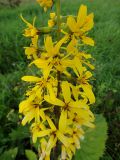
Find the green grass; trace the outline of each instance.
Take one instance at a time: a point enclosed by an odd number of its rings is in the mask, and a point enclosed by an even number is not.
[[[76,1],[68,0],[62,0],[62,15],[78,13],[77,12],[80,4],[87,4],[89,12],[94,12],[95,16],[95,28],[91,31],[91,35],[95,40],[96,44],[94,48],[89,48],[89,52],[92,54],[95,59],[94,63],[96,67],[94,76],[96,80],[93,82],[96,98],[95,111],[98,113],[104,113],[107,120],[109,126],[108,135],[108,139],[106,145],[106,150],[102,160],[120,160],[120,143],[118,140],[120,137],[119,132],[120,134],[120,95],[119,91],[120,85],[120,66],[119,68],[120,60],[120,0],[74,0]],[[19,16],[21,12],[25,18],[32,22],[33,17],[37,14],[37,19],[36,26],[45,25],[47,21],[47,15],[43,15],[43,13],[39,6],[35,3],[23,4],[18,8],[13,9],[7,8],[0,8],[0,73],[0,120],[2,123],[0,126],[0,138],[3,140],[0,140],[0,154],[11,145],[11,140],[10,135],[12,134],[12,130],[18,128],[19,125],[12,121],[7,118],[7,114],[14,108],[14,112],[13,116],[17,115],[19,102],[24,90],[22,86],[20,81],[20,77],[26,72],[25,70],[27,66],[27,61],[25,56],[23,47],[28,45],[29,42],[22,36],[22,30],[24,29],[25,25],[21,20]],[[14,140],[13,146],[15,146],[18,142]],[[5,125],[4,129],[1,129],[4,123]],[[22,138],[19,143],[25,141]],[[23,156],[24,154],[22,149],[22,151],[19,149]]]

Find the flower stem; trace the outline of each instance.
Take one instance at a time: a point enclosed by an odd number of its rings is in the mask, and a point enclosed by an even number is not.
[[[60,28],[61,30],[60,26],[61,27],[60,14],[60,0],[57,0],[56,3],[56,9],[57,21],[57,25],[58,33],[57,31],[58,41],[60,38]]]
[[[57,12],[56,10],[57,14],[57,34],[58,42],[60,40],[60,36],[61,26],[60,13],[60,6],[61,8],[60,4],[60,0],[57,0],[56,5]],[[58,71],[57,74],[58,86],[57,97],[59,97],[60,89],[60,71]]]
[[[57,39],[59,42],[60,38],[60,32],[61,28],[60,15],[60,0],[57,0],[56,3],[56,8],[57,22]],[[59,118],[60,114],[59,107],[55,107],[54,112],[56,116],[56,127],[58,127]],[[60,71],[57,71],[57,78],[58,82],[57,93],[57,98],[59,98],[60,90]]]
[[[60,32],[61,28],[60,15],[60,0],[56,0],[56,8],[57,22],[57,39],[59,42],[60,38]],[[55,107],[54,109],[54,113],[56,118],[56,127],[58,128],[59,119],[60,115],[60,112],[59,107]],[[53,159],[56,160],[58,159],[59,153],[59,148],[58,143],[57,141],[56,146],[53,151]],[[60,71],[57,71],[57,78],[58,82],[57,93],[57,98],[59,98],[60,90]]]

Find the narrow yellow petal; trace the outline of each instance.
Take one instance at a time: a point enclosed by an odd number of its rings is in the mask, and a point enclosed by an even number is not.
[[[51,99],[51,97],[47,95],[45,96],[44,97],[45,101],[46,101],[51,104],[59,106],[61,106],[61,107],[65,105],[64,102],[63,102],[60,100],[56,98],[55,100]]]
[[[72,39],[70,42],[67,47],[67,53],[71,53],[71,54],[77,51],[77,48],[74,47],[76,46],[78,41],[76,40],[78,39],[75,39],[74,35]]]
[[[82,85],[82,87],[84,91],[90,102],[90,104],[96,103],[95,102],[95,97],[92,90],[91,86],[87,85]]]
[[[34,60],[31,64],[30,62],[30,65],[34,64],[39,68],[45,68],[47,66],[48,62],[45,60],[39,58],[39,59]]]
[[[42,137],[46,136],[50,134],[52,130],[50,129],[46,129],[48,130],[40,131],[37,133],[37,137]]]
[[[71,99],[70,85],[69,84],[67,81],[63,81],[65,82],[62,82],[62,91],[65,102],[65,103],[69,103]]]
[[[68,137],[64,136],[60,131],[57,131],[57,136],[60,141],[67,147],[70,145],[70,141]]]
[[[52,54],[53,50],[53,46],[52,37],[51,36],[47,36],[45,39],[45,48],[48,53],[48,56],[50,52],[50,56]]]
[[[37,82],[41,81],[41,78],[33,76],[24,76],[21,78],[23,81],[32,82]]]
[[[74,17],[70,16],[67,18],[67,24],[70,29],[72,32],[76,32],[78,30],[77,25],[77,24]]]
[[[50,118],[47,116],[46,118],[50,127],[53,131],[56,131],[56,127]]]
[[[87,7],[85,5],[81,5],[79,9],[78,15],[77,18],[77,25],[80,27],[83,25],[87,16]]]
[[[59,50],[62,44],[65,43],[68,38],[69,37],[65,36],[56,44],[54,49],[57,55],[59,52]]]
[[[77,87],[72,85],[71,87],[72,89],[72,93],[76,101],[77,99],[78,101],[79,92],[79,88],[77,88]]]
[[[54,135],[51,135],[49,140],[47,144],[46,152],[46,156],[49,156],[53,147],[55,147],[57,141],[57,137],[54,137]]]
[[[90,66],[90,69],[94,70],[95,68],[93,65],[88,62],[85,62],[84,60],[84,64],[86,64],[89,68]]]
[[[62,110],[59,121],[59,128],[60,132],[64,133],[66,129],[67,125],[67,111],[63,110]],[[64,123],[63,124],[63,122],[64,122]]]
[[[44,109],[40,109],[39,114],[43,121],[47,120],[46,119],[45,112],[44,114]]]
[[[25,47],[25,55],[29,56],[35,54],[36,54],[36,49],[33,47]]]
[[[85,74],[86,79],[88,79],[92,77],[92,73],[90,71],[86,71]]]
[[[32,111],[27,113],[22,121],[22,123],[23,127],[26,123],[31,121],[35,116],[35,110],[33,109],[34,110],[30,110]]]
[[[42,151],[45,151],[47,144],[47,142],[45,138],[43,138],[40,140],[41,146]]]
[[[86,45],[94,46],[94,40],[92,38],[84,36],[82,36],[82,39],[83,43],[88,44]]]
[[[44,79],[47,79],[51,71],[53,66],[51,65],[44,67],[43,72]]]
[[[80,147],[80,142],[79,138],[75,135],[73,137],[76,148],[79,149]]]
[[[66,155],[66,150],[64,145],[62,145],[62,150],[61,157],[62,159],[66,159],[67,153]]]
[[[27,107],[28,109],[30,105],[31,105],[29,100],[23,100],[19,105],[19,113],[23,113],[24,111],[24,109],[25,111]]]
[[[92,13],[88,15],[86,19],[86,21],[82,29],[83,29],[84,32],[86,32],[92,29],[94,25],[94,20],[93,22],[94,14]]]

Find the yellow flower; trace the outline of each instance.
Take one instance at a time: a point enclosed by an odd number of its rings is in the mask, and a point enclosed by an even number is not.
[[[31,128],[32,135],[33,143],[36,143],[38,136],[39,131],[41,131],[46,130],[46,126],[45,126],[44,122],[47,122],[45,121],[41,122],[35,123],[32,124],[30,130]],[[46,119],[45,118],[45,120],[46,120]],[[49,130],[48,129],[48,131],[49,131]],[[44,135],[43,134],[43,136],[44,136]]]
[[[80,149],[80,139],[83,139],[84,132],[81,128],[82,127],[77,128],[71,128],[72,134],[68,136],[71,136],[73,140],[73,143],[70,144],[69,147],[67,147],[63,145],[61,146],[62,150],[61,155],[61,159],[70,160],[71,160],[76,151],[76,149]]]
[[[41,151],[39,160],[44,160],[42,159],[46,160],[50,160],[50,158],[51,150],[55,147],[57,139],[56,137],[55,139],[53,134],[52,137],[51,135],[48,141],[48,142],[44,139],[46,138],[42,138],[40,141],[41,145]]]
[[[90,104],[95,103],[95,98],[94,94],[92,90],[92,87],[89,83],[89,78],[93,77],[92,76],[92,73],[90,71],[86,71],[86,68],[85,67],[81,67],[83,66],[79,63],[80,62],[76,60],[75,62],[76,62],[75,66],[76,64],[76,70],[74,70],[77,77],[77,84],[79,84],[79,88],[82,88],[86,96],[89,100]]]
[[[26,54],[28,59],[32,59],[32,56],[35,60],[36,59],[39,57],[37,55],[39,50],[38,45],[38,35],[37,35],[32,38],[32,42],[30,46],[31,47],[24,47],[25,49],[25,54]]]
[[[48,92],[46,93],[51,92],[52,94],[52,87],[56,87],[57,85],[57,80],[55,80],[51,75],[51,78],[44,79],[43,77],[41,78],[33,76],[26,76],[22,77],[22,80],[30,83],[32,83],[34,84],[34,87],[30,90],[27,92],[27,97],[28,95],[30,100],[31,99],[33,100],[38,97],[38,99],[41,99],[42,100],[44,96],[44,90],[45,90]]]
[[[88,66],[92,69],[94,69],[94,66],[91,64],[90,63],[88,59],[91,59],[92,58],[91,54],[87,54],[83,52],[81,52],[77,49],[78,41],[79,40],[75,39],[74,35],[72,39],[66,48],[68,54],[72,56],[73,56],[73,60],[76,64],[76,59],[78,61],[79,58],[80,63],[84,64]]]
[[[69,16],[67,19],[67,24],[69,28],[72,33],[76,38],[80,38],[81,39],[83,43],[93,46],[94,46],[94,42],[91,38],[86,36],[86,33],[92,28],[94,24],[93,19],[93,13],[92,13],[88,15],[87,14],[87,7],[85,5],[81,5],[81,6],[78,13],[77,20],[72,16]]]
[[[85,118],[83,117],[87,117],[89,119],[90,117],[94,117],[92,113],[89,109],[89,107],[86,103],[86,101],[82,100],[74,101],[71,97],[70,84],[66,81],[64,82],[63,80],[62,85],[62,90],[63,100],[57,99],[59,98],[54,98],[53,100],[52,95],[54,94],[50,95],[47,95],[44,97],[45,101],[46,101],[51,104],[58,106],[61,106],[62,109],[65,110],[66,114],[69,112],[77,114],[79,116]]]
[[[62,119],[60,118],[59,122],[59,128],[57,129],[55,125],[51,119],[47,116],[46,115],[46,120],[48,120],[44,122],[47,123],[48,123],[49,128],[46,128],[44,124],[42,123],[37,124],[36,122],[36,124],[34,123],[31,128],[32,130],[34,142],[36,142],[37,138],[42,138],[42,142],[41,143],[43,148],[41,148],[42,152],[41,157],[41,159],[45,157],[49,157],[51,152],[52,148],[55,147],[57,140],[59,140],[65,147],[69,147],[70,144],[74,142],[73,141],[72,138],[68,137],[65,135],[64,134],[63,130],[61,130],[63,125],[63,120],[61,123],[60,121],[64,119]],[[43,137],[47,137],[45,136],[49,137],[47,139],[49,138],[48,142],[43,139]],[[44,147],[44,151],[43,149]]]
[[[77,126],[86,126],[92,128],[96,127],[95,126],[93,123],[95,119],[93,118],[95,117],[89,117],[89,120],[87,117],[83,117],[85,118],[79,116],[75,114],[72,114],[70,111],[68,114],[69,120],[68,120],[71,125],[73,123],[76,129],[77,128],[79,127]],[[82,131],[83,134],[82,135],[85,133]]]
[[[43,53],[43,55],[45,55],[47,57],[54,57],[60,55],[60,50],[59,52],[61,45],[62,47],[62,44],[66,42],[67,38],[65,37],[63,38],[54,45],[52,39],[52,37],[51,36],[47,36],[44,40],[45,47],[46,53]]]
[[[46,12],[48,8],[51,8],[53,4],[53,0],[37,0],[37,2],[41,5],[39,6],[43,7],[45,12]]]
[[[22,15],[20,15],[21,19],[25,22],[28,28],[27,27],[24,31],[24,34],[22,34],[26,37],[33,37],[37,35],[39,31],[34,27],[36,17],[34,17],[33,21],[33,25],[24,19]]]
[[[73,65],[71,60],[67,59],[64,58],[66,57],[61,58],[60,55],[60,51],[59,51],[62,44],[66,41],[66,37],[63,38],[58,42],[54,45],[53,46],[52,38],[49,36],[47,36],[45,40],[45,46],[46,52],[44,52],[41,54],[41,58],[39,58],[33,61],[31,64],[35,64],[37,67],[42,69],[43,71],[44,78],[47,79],[50,73],[53,69],[56,70],[61,71],[59,72],[64,72],[67,67],[72,67],[72,65]]]
[[[33,102],[28,99],[23,101],[19,104],[19,113],[23,113],[24,115],[24,119],[23,117],[22,123],[24,126],[27,122],[30,123],[34,118],[35,120],[35,122],[40,122],[40,116],[44,122],[45,118],[45,114],[44,111],[49,108],[42,108],[41,103],[40,105],[40,101],[39,103]]]
[[[45,79],[48,78],[49,74],[50,76],[51,71],[56,71],[54,72],[59,71],[62,73],[66,73],[66,69],[67,67],[71,67],[72,69],[73,65],[73,64],[71,60],[69,60],[62,58],[61,59],[57,57],[53,58],[52,57],[47,60],[41,59],[40,58],[32,62],[31,64],[35,64],[38,68],[42,69],[43,75]]]

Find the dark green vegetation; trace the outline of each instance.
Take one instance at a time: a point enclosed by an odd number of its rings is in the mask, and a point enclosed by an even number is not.
[[[96,80],[93,80],[94,90],[96,97],[96,103],[94,109],[96,113],[103,113],[106,118],[109,127],[108,134],[108,139],[106,143],[106,150],[101,160],[120,160],[120,95],[119,91],[120,87],[120,26],[120,0],[73,0],[65,0],[65,3],[63,0],[62,10],[62,14],[71,14],[76,12],[82,2],[87,5],[90,12],[93,11],[95,15],[95,27],[91,32],[91,36],[95,38],[96,43],[95,47],[88,50],[92,54],[95,59],[94,63],[96,67],[94,76]],[[20,13],[26,18],[32,22],[32,18],[37,14],[37,26],[45,24],[47,20],[39,6],[36,4],[25,4],[16,9],[4,8],[0,8],[0,155],[6,150],[13,148],[18,147],[17,159],[21,160],[25,160],[24,153],[24,149],[33,149],[33,145],[29,145],[29,133],[27,127],[20,127],[20,121],[21,117],[18,114],[18,105],[23,96],[25,85],[21,82],[20,77],[24,75],[28,72],[27,67],[27,61],[25,56],[23,47],[28,45],[29,43],[22,35],[22,31],[25,26],[19,17]],[[4,159],[0,157],[0,160]]]

